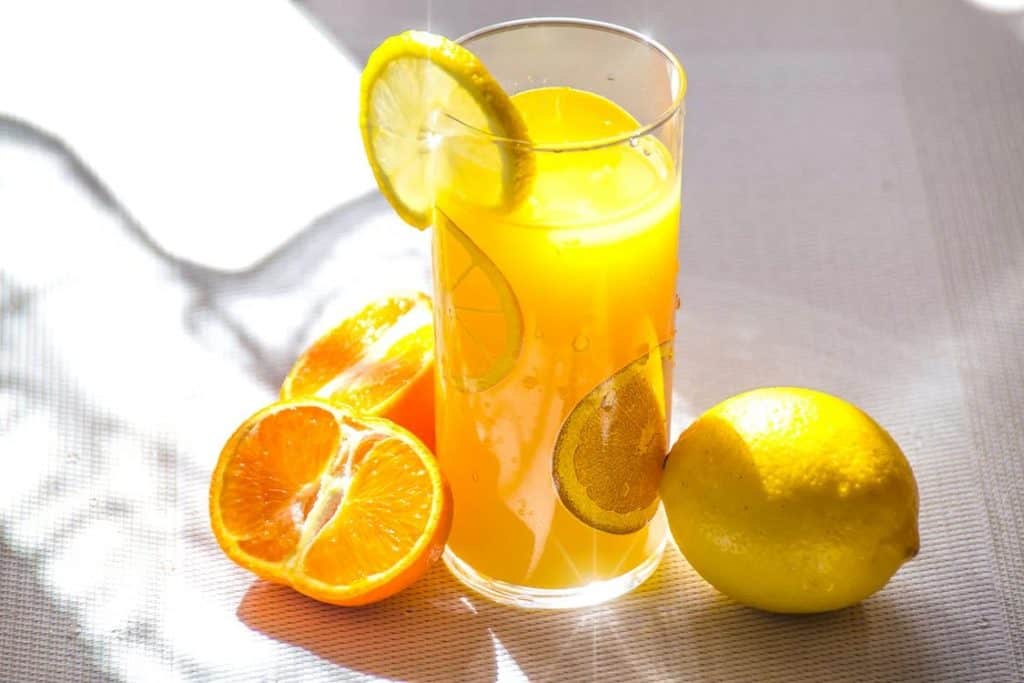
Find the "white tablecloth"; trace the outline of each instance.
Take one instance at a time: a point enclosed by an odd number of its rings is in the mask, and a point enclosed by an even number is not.
[[[402,226],[375,193],[342,205],[244,272],[217,271],[162,252],[120,205],[116,187],[104,188],[52,132],[0,118],[0,680],[632,680],[1024,680],[1024,69],[1024,13],[995,13],[968,2],[603,2],[442,3],[308,2],[351,53],[361,58],[388,33],[427,24],[452,35],[495,20],[530,14],[583,14],[647,29],[681,56],[689,75],[674,427],[731,394],[758,385],[799,384],[845,396],[871,413],[903,444],[921,490],[921,552],[882,592],[852,609],[810,617],[775,616],[739,607],[706,586],[672,547],[655,576],[635,593],[605,606],[564,613],[516,612],[468,594],[439,566],[406,593],[366,609],[333,608],[257,580],[222,557],[208,529],[207,480],[221,444],[239,421],[268,400],[301,346],[348,308],[382,291],[429,285],[428,236]]]

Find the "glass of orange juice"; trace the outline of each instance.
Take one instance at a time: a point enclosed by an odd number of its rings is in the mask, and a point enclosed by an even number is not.
[[[444,560],[453,573],[471,588],[495,600],[524,607],[561,608],[598,603],[631,590],[654,572],[665,544],[666,526],[657,489],[667,448],[670,413],[685,76],[675,56],[650,38],[610,24],[570,19],[531,19],[495,25],[466,35],[458,41],[478,56],[508,93],[526,124],[530,142],[493,138],[475,129],[462,132],[485,145],[530,145],[534,176],[527,195],[509,211],[474,202],[472,192],[439,193],[434,210],[434,273],[437,352],[437,455],[452,487],[456,511]]]

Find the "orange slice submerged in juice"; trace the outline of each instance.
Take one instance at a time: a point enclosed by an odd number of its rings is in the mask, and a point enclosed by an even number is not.
[[[523,320],[518,301],[508,282],[494,263],[439,209],[436,213],[436,239],[441,246],[438,277],[443,286],[439,288],[438,299],[442,329],[449,351],[445,356],[444,372],[449,381],[462,391],[471,393],[484,391],[497,384],[511,371],[522,349]]]
[[[361,605],[383,599],[413,583],[440,556],[450,527],[452,506],[449,489],[431,453],[412,434],[384,419],[356,416],[340,407],[315,399],[298,399],[272,404],[247,419],[225,444],[212,477],[209,504],[213,531],[224,552],[241,566],[270,581],[285,584],[320,601],[343,605]]]
[[[672,344],[668,341],[623,368],[593,389],[572,411],[563,424],[555,446],[552,463],[554,484],[563,504],[579,519],[593,528],[615,534],[632,533],[644,527],[656,513],[658,504],[658,489],[668,444],[664,377],[671,374]]]

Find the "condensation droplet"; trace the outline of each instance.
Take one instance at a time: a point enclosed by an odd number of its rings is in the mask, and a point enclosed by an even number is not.
[[[479,473],[475,471],[473,471],[471,477],[474,483],[479,483],[480,479]]]
[[[674,296],[675,306],[675,310],[679,310],[681,306],[681,300],[677,292]]]
[[[635,138],[630,138],[628,142],[630,146],[635,148],[638,146],[639,142],[638,138],[633,137]]]
[[[586,351],[589,348],[590,342],[589,338],[585,334],[580,334],[575,337],[572,343],[572,346],[575,351],[580,352]]]

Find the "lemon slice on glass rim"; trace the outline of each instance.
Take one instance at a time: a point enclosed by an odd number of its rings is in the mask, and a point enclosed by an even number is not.
[[[497,210],[511,209],[527,195],[534,173],[534,161],[524,121],[506,93],[473,53],[445,37],[421,31],[409,31],[389,38],[373,51],[362,74],[360,100],[360,126],[366,154],[380,189],[402,219],[415,227],[424,228],[432,223],[433,208],[440,193],[449,193],[474,205]]]

